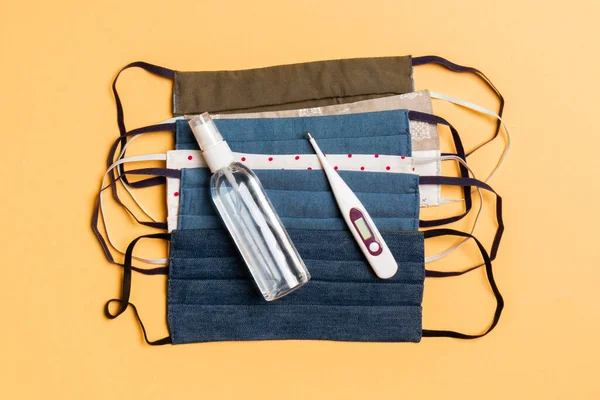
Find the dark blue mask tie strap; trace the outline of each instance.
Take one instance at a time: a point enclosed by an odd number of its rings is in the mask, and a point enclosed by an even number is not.
[[[167,68],[162,67],[145,62],[137,61],[138,62],[133,62],[123,67],[117,74],[112,84],[112,89],[115,99],[117,110],[117,119],[120,135],[124,136],[127,131],[125,126],[123,106],[116,87],[118,79],[123,71],[132,68],[140,68],[153,74],[162,77],[174,80],[175,76],[175,71]]]
[[[425,239],[448,235],[472,238],[475,242],[481,253],[484,262],[486,274],[489,284],[496,300],[496,308],[491,325],[482,333],[473,335],[447,330],[433,330],[425,329],[421,332],[423,337],[447,337],[461,339],[474,339],[482,337],[486,335],[494,329],[499,321],[504,305],[504,300],[496,284],[493,274],[492,263],[488,254],[479,240],[469,233],[448,229],[435,229],[423,232]]]
[[[413,111],[409,111],[408,116],[409,120],[423,122],[433,124],[440,124],[449,127],[452,135],[456,150],[456,156],[466,161],[466,157],[463,145],[457,130],[446,120],[443,118],[435,115]],[[465,186],[463,188],[463,195],[465,203],[465,212],[456,216],[432,220],[419,220],[419,227],[424,228],[434,227],[449,224],[460,220],[468,214],[472,207],[471,187]],[[459,163],[459,170],[462,178],[469,178],[469,170],[463,165]]]
[[[145,62],[137,61],[138,62],[133,62],[125,66],[118,72],[113,81],[112,86],[112,90],[114,95],[117,111],[117,121],[120,137],[119,141],[121,146],[125,146],[127,133],[124,118],[124,111],[120,97],[117,88],[117,82],[122,72],[131,68],[140,68],[155,75],[169,79],[174,81],[176,71]],[[123,171],[122,166],[117,167],[119,171]],[[128,183],[126,176],[124,182]],[[114,190],[112,196],[116,196]],[[115,200],[119,201],[116,197]],[[114,176],[114,173],[110,175]]]
[[[473,178],[443,177],[445,176],[421,176],[419,179],[419,185],[438,185],[461,186],[472,186],[480,188],[490,192],[494,194],[496,198],[496,215],[497,227],[490,251],[490,260],[495,260],[504,230],[504,225],[502,211],[502,198],[486,183]],[[426,277],[439,278],[457,276],[467,273],[484,265],[480,264],[461,271],[444,271],[426,270]]]
[[[125,175],[129,174],[132,175],[153,175],[156,177],[161,177],[162,179],[171,178],[180,179],[181,173],[179,170],[153,167],[127,171],[123,171],[117,180],[113,181],[110,181],[108,185],[101,189],[100,193],[110,187],[115,191],[116,189],[116,182],[120,179],[124,179]],[[118,202],[136,221],[138,223],[142,225],[158,229],[166,230],[168,225],[164,222],[144,221],[139,220],[135,214],[123,203],[119,199]]]
[[[145,341],[151,345],[163,345],[172,343],[170,336],[160,339],[154,341],[150,341],[137,309],[134,304],[129,302],[131,291],[132,268],[133,250],[138,241],[143,238],[160,239],[169,241],[172,236],[168,233],[160,233],[156,234],[143,235],[133,240],[129,245],[126,251],[123,267],[122,291],[120,299],[111,299],[105,304],[104,311],[106,317],[110,319],[115,319],[125,311],[130,305],[142,330]],[[118,305],[118,310],[113,314],[110,310],[110,304],[117,301]]]
[[[115,181],[108,184],[100,190],[97,197],[92,216],[92,229],[102,248],[108,261],[118,265],[123,265],[116,262],[112,255],[106,242],[98,228],[99,215],[100,211],[100,197],[103,191],[116,185]],[[171,178],[180,179],[181,171],[172,169],[162,168],[145,168],[141,169],[125,171],[126,174],[139,175],[153,175]],[[166,225],[163,223],[153,223],[157,225],[152,227],[166,230]],[[142,273],[149,270],[133,267],[132,269]],[[126,206],[125,208],[133,215]],[[146,223],[146,225],[150,225],[152,223]],[[136,222],[139,222],[136,217]]]
[[[474,73],[490,87],[494,91],[500,102],[499,108],[497,114],[502,118],[505,102],[504,98],[500,92],[486,75],[479,70],[471,67],[459,65],[439,56],[428,55],[428,56],[415,57],[412,59],[413,67],[428,64],[438,64],[452,71],[460,73]],[[466,154],[468,156],[472,154],[479,149],[496,138],[499,134],[501,130],[501,121],[498,120],[496,129],[494,134],[491,138],[477,146]]]

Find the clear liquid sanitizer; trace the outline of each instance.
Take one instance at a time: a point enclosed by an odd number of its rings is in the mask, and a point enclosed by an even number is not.
[[[210,185],[211,196],[216,208],[250,271],[261,293],[268,302],[285,296],[308,282],[310,278],[310,274],[292,242],[257,177],[252,170],[241,163],[234,161],[233,154],[208,113],[191,118],[189,124],[202,151],[206,162],[212,173]]]

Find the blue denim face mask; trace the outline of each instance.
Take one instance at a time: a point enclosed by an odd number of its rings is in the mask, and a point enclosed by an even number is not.
[[[306,139],[306,132],[311,132],[318,138],[320,146],[325,153],[345,154],[349,153],[374,154],[385,150],[385,154],[411,156],[412,148],[407,110],[395,110],[376,112],[303,118],[222,119],[214,119],[215,124],[234,152],[261,154],[313,154],[314,151]],[[200,150],[186,120],[180,120],[176,122],[175,150]]]
[[[411,156],[411,146],[407,110],[392,111],[307,118],[225,119],[216,119],[215,123],[233,151],[261,154],[313,154],[313,149],[304,136],[308,130],[319,138],[319,145],[325,153],[376,153],[385,149],[387,154]],[[287,229],[315,229],[338,230],[345,229],[345,223],[340,213],[323,171],[285,170],[255,170]],[[341,175],[363,203],[380,230],[418,230],[419,209],[418,175],[408,174],[339,171]],[[208,186],[211,173],[205,168],[183,168],[179,193],[180,203],[178,222],[179,229],[197,229],[220,227],[220,222],[210,202]],[[186,121],[177,121],[176,149],[197,150],[198,145]]]
[[[290,236],[311,272],[312,280],[295,292],[275,302],[265,302],[256,289],[227,232],[222,229],[179,230],[169,234],[156,234],[139,237],[130,244],[125,255],[122,295],[120,299],[113,299],[106,303],[105,313],[108,318],[116,318],[131,305],[141,326],[146,342],[153,345],[236,340],[273,340],[296,339],[383,342],[418,342],[424,336],[472,339],[484,336],[496,326],[503,308],[503,300],[494,281],[490,259],[480,242],[468,234],[447,229],[440,229],[423,232],[381,232],[398,263],[398,274],[384,282],[376,277],[362,255],[349,231],[289,230]],[[423,262],[423,238],[450,235],[473,238],[482,254],[489,283],[497,302],[493,323],[481,334],[472,335],[443,330],[423,330],[421,325],[423,282],[426,273]],[[170,240],[170,267],[142,271],[149,274],[168,274],[167,317],[170,336],[150,342],[135,305],[129,303],[131,288],[132,268],[131,264],[134,247],[141,238],[156,238]],[[118,303],[118,308],[113,314],[110,303]]]
[[[323,170],[306,171],[302,170],[255,170],[271,201],[287,229],[307,229],[340,230],[346,229],[346,224],[341,215]],[[399,230],[414,231],[418,230],[419,214],[419,199],[418,184],[419,178],[416,174],[359,172],[353,171],[340,171],[340,175],[357,195],[380,230]],[[178,229],[199,229],[221,227],[221,222],[213,208],[209,192],[210,171],[205,168],[187,168],[182,170],[179,195],[180,201],[178,221]]]
[[[216,230],[181,230],[172,232],[167,317],[173,343],[182,343],[229,340],[295,339],[347,340],[358,341],[419,341],[421,334],[421,308],[424,275],[423,258],[423,234],[418,232],[406,233],[384,233],[384,239],[398,262],[400,273],[384,284],[374,275],[349,231],[287,230],[292,240],[311,272],[311,281],[303,288],[275,302],[265,302],[253,284],[245,265],[240,259],[226,231]],[[373,325],[380,326],[380,330],[371,329]]]

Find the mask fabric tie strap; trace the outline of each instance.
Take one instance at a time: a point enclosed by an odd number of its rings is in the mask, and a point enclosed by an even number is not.
[[[440,124],[449,127],[452,135],[456,150],[456,155],[460,158],[466,161],[466,157],[463,145],[457,130],[445,119],[435,115],[413,111],[409,111],[408,116],[409,120],[423,122],[433,124]],[[463,214],[455,216],[433,220],[419,220],[419,227],[426,228],[444,225],[458,221],[465,217],[468,214],[472,207],[471,188],[467,186],[463,186],[463,193],[465,204],[465,210]],[[459,163],[459,170],[462,178],[469,178],[469,170],[463,165]]]
[[[438,56],[428,55],[429,56],[413,57],[412,60],[413,67],[429,64],[438,64],[452,71],[460,73],[473,73],[486,83],[486,85],[494,91],[500,102],[500,103],[497,115],[502,118],[505,102],[503,96],[487,76],[479,70],[475,68],[456,64],[444,58]],[[499,134],[501,129],[501,122],[500,119],[497,123],[496,129],[494,134],[491,138],[475,147],[475,148],[466,154],[468,156],[472,154],[479,149],[496,138]]]
[[[140,68],[155,75],[169,79],[174,81],[175,77],[175,71],[167,68],[162,67],[142,61],[136,61],[138,62],[133,62],[125,66],[118,72],[113,81],[112,86],[112,90],[115,100],[117,112],[117,121],[120,137],[119,141],[122,148],[125,145],[126,141],[127,132],[124,120],[124,110],[117,88],[117,82],[122,72],[131,68]],[[113,196],[117,195],[113,191]],[[125,183],[128,183],[126,179],[125,177]],[[115,201],[118,200],[115,196]],[[113,163],[110,161],[109,165]],[[122,168],[118,169],[122,171]]]
[[[493,274],[492,263],[488,254],[479,240],[472,235],[467,233],[450,229],[435,229],[423,232],[425,239],[430,238],[448,235],[472,238],[480,250],[484,263],[488,281],[496,301],[496,308],[491,325],[481,334],[472,335],[449,330],[431,330],[425,329],[421,332],[423,337],[447,337],[461,339],[474,339],[482,337],[486,335],[494,329],[499,321],[504,305],[504,300],[496,284]]]
[[[94,208],[92,218],[92,229],[101,246],[108,261],[115,264],[120,265],[114,258],[112,255],[108,245],[98,228],[99,215],[101,210],[101,197],[104,191],[110,187],[116,185],[116,180],[101,188],[98,194]],[[177,170],[162,168],[144,168],[142,169],[125,171],[126,174],[141,175],[157,175],[172,178],[179,179],[181,175],[181,171]],[[138,272],[144,271],[146,270],[140,268]],[[133,270],[137,270],[134,266]],[[164,224],[163,222],[158,224]]]
[[[144,238],[170,240],[171,235],[167,233],[160,233],[155,234],[143,235],[133,240],[129,245],[126,252],[123,267],[122,291],[120,299],[111,299],[105,304],[104,311],[106,317],[110,319],[115,319],[125,311],[130,305],[133,309],[137,320],[142,330],[145,341],[151,345],[158,345],[171,344],[172,342],[170,336],[153,341],[149,341],[146,330],[139,315],[138,311],[134,304],[129,302],[131,291],[132,265],[133,251],[135,246],[140,239]],[[118,305],[118,310],[113,314],[110,310],[110,304],[117,301]]]
[[[419,185],[437,185],[460,186],[472,186],[486,190],[494,194],[496,198],[496,215],[497,227],[490,251],[490,260],[495,260],[501,240],[505,228],[503,220],[502,205],[502,197],[492,188],[486,183],[473,178],[464,178],[437,176],[421,176],[419,179]],[[444,271],[426,270],[426,276],[438,278],[462,275],[484,265],[480,264],[462,271]]]
[[[120,135],[124,136],[127,131],[125,127],[124,116],[124,112],[121,100],[116,87],[118,79],[123,71],[132,68],[140,68],[153,74],[162,77],[170,79],[173,81],[175,77],[175,71],[173,70],[145,62],[137,61],[138,62],[133,62],[123,67],[117,74],[112,84],[112,89],[115,99],[117,111],[117,119]]]

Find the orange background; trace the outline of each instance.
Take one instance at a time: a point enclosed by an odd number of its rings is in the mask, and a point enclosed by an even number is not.
[[[0,5],[1,92],[0,105],[3,124],[1,239],[4,272],[0,284],[3,311],[0,397],[41,399],[182,398],[306,398],[343,399],[374,398],[599,399],[598,375],[600,321],[598,245],[598,148],[600,141],[597,131],[599,6],[597,1],[376,1],[230,1],[58,1],[34,2],[4,0]],[[492,184],[504,196],[507,231],[494,267],[506,304],[502,321],[491,335],[479,340],[425,339],[419,344],[367,344],[306,341],[219,343],[152,348],[143,343],[131,310],[112,322],[102,315],[104,301],[119,294],[121,270],[106,261],[90,230],[90,217],[109,146],[118,133],[110,82],[119,68],[130,61],[143,60],[181,70],[239,69],[315,60],[405,54],[438,54],[485,71],[507,98],[505,117],[513,135],[513,150]],[[424,327],[479,332],[490,322],[494,303],[481,270],[467,277],[425,282]],[[127,71],[120,84],[129,129],[170,117],[170,83],[140,71]],[[416,87],[452,94],[495,110],[496,100],[477,79],[425,66],[415,72]],[[134,276],[132,300],[139,308],[153,339],[165,335],[165,278]],[[468,149],[491,135],[493,122],[437,101],[434,110],[457,125]],[[108,218],[121,247],[148,230],[135,226],[122,210],[112,206]],[[173,146],[168,134],[155,134],[137,141],[130,155],[163,151]],[[470,160],[482,177],[492,167],[503,143],[501,138]],[[476,260],[472,244],[462,253],[440,262],[436,268],[458,268]],[[488,245],[495,225],[489,211],[493,199],[486,196],[486,212],[477,233]],[[153,212],[165,215],[161,189],[143,191],[143,198]],[[165,245],[145,242],[138,251],[152,255],[165,254]],[[448,243],[428,243],[428,254]],[[467,230],[469,220],[453,227]],[[441,215],[454,211],[450,207],[437,211]]]

